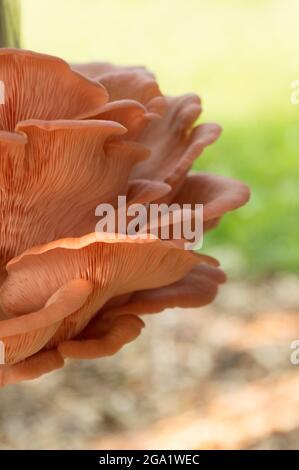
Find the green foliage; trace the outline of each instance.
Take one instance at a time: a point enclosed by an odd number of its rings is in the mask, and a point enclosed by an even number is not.
[[[227,126],[218,142],[206,150],[204,154],[196,162],[194,168],[228,175],[244,180],[251,188],[252,193],[250,202],[241,209],[224,217],[217,229],[206,236],[204,246],[205,251],[214,253],[227,264],[233,274],[246,273],[252,276],[293,271],[298,273],[299,259],[299,189],[299,166],[298,162],[299,146],[299,122],[284,122],[278,119]]]

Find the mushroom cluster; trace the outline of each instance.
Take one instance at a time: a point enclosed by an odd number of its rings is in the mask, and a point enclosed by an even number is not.
[[[206,173],[188,174],[196,157],[220,135],[220,127],[215,124],[194,124],[202,110],[199,98],[192,94],[176,97],[167,97],[162,95],[153,75],[141,67],[119,67],[106,63],[70,65],[58,58],[25,50],[0,49],[0,78],[5,94],[0,110],[0,208],[1,212],[0,261],[0,338],[4,351],[4,363],[0,369],[0,384],[4,385],[39,376],[63,365],[65,358],[94,358],[113,354],[140,334],[144,324],[140,316],[176,306],[189,307],[202,306],[212,301],[225,277],[214,258],[186,250],[178,240],[163,240],[157,237],[109,239],[94,230],[97,222],[95,208],[101,203],[115,204],[119,195],[126,195],[128,201],[148,204],[155,201],[203,204],[204,230],[214,228],[224,213],[237,208],[247,201],[249,194],[247,186],[238,181]]]

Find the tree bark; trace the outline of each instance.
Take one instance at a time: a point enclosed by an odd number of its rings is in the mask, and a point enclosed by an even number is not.
[[[20,7],[19,0],[0,0],[0,47],[13,47],[17,48],[20,47]]]

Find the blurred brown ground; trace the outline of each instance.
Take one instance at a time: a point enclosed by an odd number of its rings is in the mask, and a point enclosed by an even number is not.
[[[299,367],[290,363],[291,342],[299,338],[299,278],[289,277],[249,284],[244,282],[227,282],[213,305],[197,310],[175,310],[144,318],[147,326],[138,340],[125,348],[115,357],[89,362],[70,362],[64,369],[34,381],[0,390],[0,449],[73,449],[86,448],[109,449],[295,449],[299,449]]]

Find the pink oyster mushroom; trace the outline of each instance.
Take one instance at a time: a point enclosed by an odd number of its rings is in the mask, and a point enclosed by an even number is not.
[[[239,181],[204,173],[188,175],[194,159],[219,137],[220,129],[215,123],[193,126],[201,111],[200,98],[192,94],[176,97],[166,97],[162,95],[153,75],[141,67],[119,67],[103,63],[70,66],[59,58],[22,50],[2,49],[0,53],[0,78],[5,86],[5,103],[0,106],[0,170],[1,236],[0,339],[5,348],[5,363],[0,370],[0,384],[4,385],[35,378],[47,372],[62,367],[66,358],[95,358],[114,354],[125,344],[135,339],[145,325],[139,316],[161,311],[168,307],[196,307],[208,304],[215,298],[218,285],[226,279],[214,258],[182,249],[181,243],[157,238],[113,240],[95,232],[95,207],[102,202],[115,204],[118,195],[127,195],[129,201],[148,203],[155,201],[204,204],[204,226],[206,230],[215,227],[223,214],[239,207],[249,199],[248,187]]]

